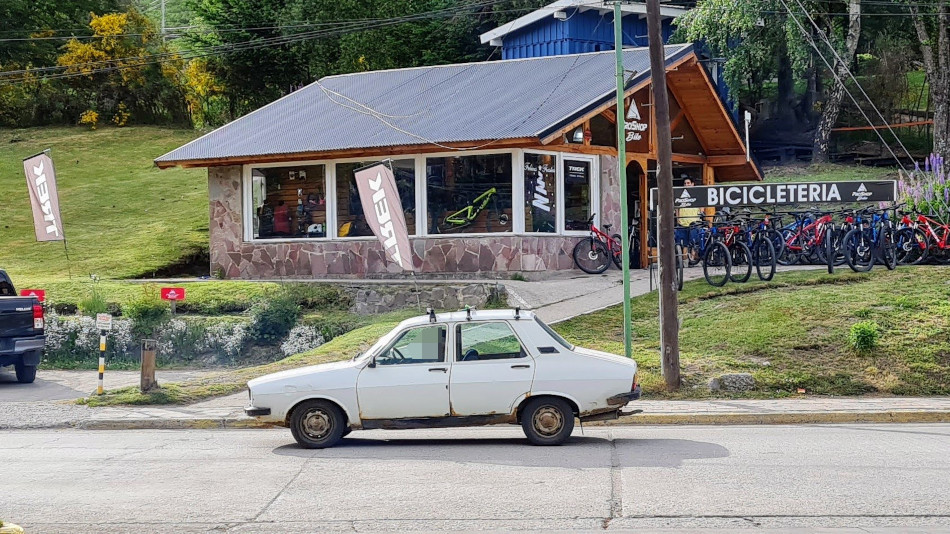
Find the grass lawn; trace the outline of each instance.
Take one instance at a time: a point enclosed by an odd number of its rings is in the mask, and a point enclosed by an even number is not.
[[[646,398],[698,398],[712,396],[705,386],[710,378],[729,372],[749,372],[756,378],[758,390],[738,396],[761,398],[789,396],[802,387],[809,394],[844,395],[873,394],[950,395],[950,277],[946,268],[923,266],[859,274],[846,272],[830,276],[822,271],[781,272],[773,282],[752,282],[713,288],[701,280],[688,282],[680,295],[681,357],[685,387],[677,393],[665,392],[658,362],[658,308],[656,292],[633,299],[635,356],[640,365]],[[313,351],[265,365],[225,371],[210,378],[172,385],[157,393],[142,396],[133,388],[111,391],[104,396],[85,399],[90,405],[184,403],[242,390],[249,379],[275,371],[345,359],[366,348],[403,319],[418,313],[409,310],[381,316],[373,323],[340,336]],[[622,354],[622,308],[617,306],[555,325],[556,330],[578,345]],[[857,354],[848,347],[848,336],[852,323],[871,319],[881,326],[880,346],[869,355]]]
[[[92,272],[104,278],[123,278],[143,276],[207,248],[208,210],[206,173],[202,170],[158,169],[151,163],[154,158],[195,138],[196,131],[144,127],[104,128],[94,131],[76,127],[55,127],[0,131],[0,186],[5,194],[0,222],[0,268],[7,270],[17,286],[39,285],[53,279],[86,278]],[[35,243],[31,212],[21,159],[51,148],[56,170],[61,211],[71,262],[67,263],[61,242]]]
[[[699,397],[711,395],[705,385],[709,379],[723,373],[748,372],[756,378],[758,390],[748,396],[759,397],[786,396],[803,387],[810,394],[847,395],[871,393],[907,395],[950,395],[950,271],[941,266],[904,267],[892,272],[876,269],[870,273],[831,275],[821,271],[781,272],[772,283],[757,282],[714,289],[699,280],[688,283],[681,294],[679,306],[681,365],[686,386],[676,394],[665,394],[659,371],[658,303],[656,293],[634,298],[635,359],[642,365],[644,388],[648,396]],[[618,306],[558,324],[557,329],[574,343],[616,353],[623,352],[622,309]],[[869,355],[860,355],[849,348],[848,339],[852,324],[869,319],[881,325],[880,346]]]

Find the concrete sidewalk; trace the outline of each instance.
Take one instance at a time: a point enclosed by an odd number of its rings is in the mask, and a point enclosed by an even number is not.
[[[930,397],[910,398],[898,397],[876,398],[806,397],[772,400],[719,399],[678,401],[662,400],[634,401],[627,409],[641,409],[642,413],[625,417],[605,424],[636,425],[689,424],[720,425],[755,424],[912,423],[950,422],[950,397]],[[53,416],[49,406],[38,407],[36,403],[5,403],[0,411],[0,430],[36,428],[126,429],[239,428],[256,428],[269,426],[243,414],[243,406],[246,402],[246,392],[187,406],[155,406],[92,408],[58,403],[60,411]],[[34,410],[38,408],[44,413],[44,418],[23,418],[22,410]],[[10,416],[18,411],[20,417]]]

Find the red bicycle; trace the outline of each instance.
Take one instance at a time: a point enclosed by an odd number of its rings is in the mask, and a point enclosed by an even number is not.
[[[608,224],[603,225],[604,230],[599,230],[593,222],[594,217],[593,213],[587,222],[590,228],[590,236],[583,239],[576,244],[573,250],[573,258],[576,265],[584,272],[590,274],[599,274],[607,270],[611,261],[620,269],[622,265],[622,237],[618,234],[607,235],[612,225]]]
[[[950,263],[950,225],[920,214],[913,220],[905,214],[902,219],[902,228],[897,232],[898,262],[902,264],[910,264],[914,265],[922,263],[930,256],[944,264]]]

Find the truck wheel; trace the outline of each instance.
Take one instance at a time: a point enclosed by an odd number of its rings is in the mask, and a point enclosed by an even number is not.
[[[564,399],[553,397],[533,399],[527,404],[522,413],[522,424],[523,430],[529,442],[535,445],[560,445],[570,437],[574,426],[574,412]]]
[[[301,447],[311,449],[320,449],[334,446],[341,440],[346,426],[346,420],[340,409],[333,403],[322,400],[310,400],[302,403],[293,410],[290,422],[290,428],[295,439]]]
[[[18,362],[15,366],[15,372],[18,382],[26,384],[34,382],[36,376],[37,366],[28,366]]]

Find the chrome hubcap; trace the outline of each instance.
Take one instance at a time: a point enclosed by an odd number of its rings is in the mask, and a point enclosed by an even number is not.
[[[316,409],[307,412],[302,423],[304,433],[311,439],[320,439],[326,436],[330,431],[332,424],[329,415],[322,410]]]
[[[535,413],[533,420],[533,425],[536,431],[542,435],[549,436],[557,434],[563,426],[564,422],[561,414],[559,410],[552,406],[544,406]]]

